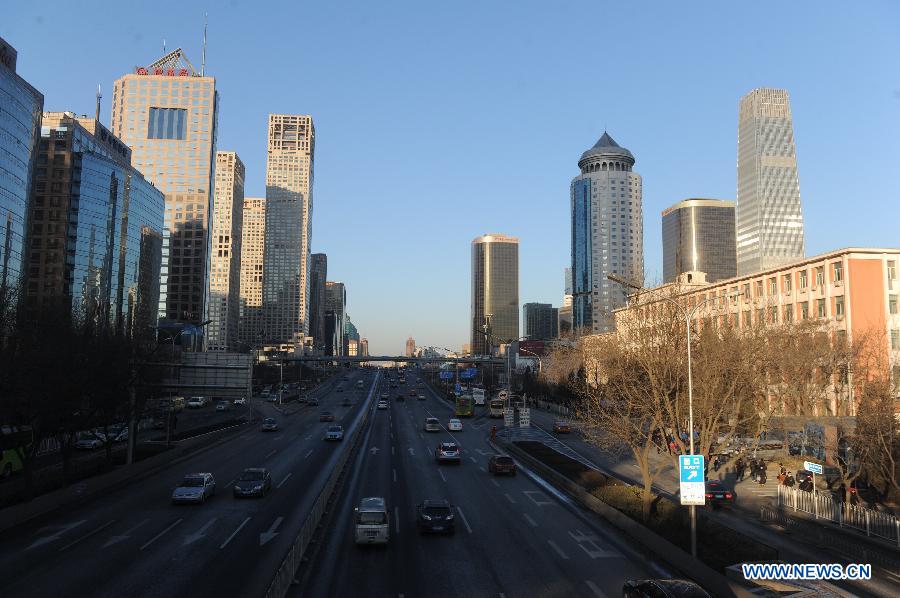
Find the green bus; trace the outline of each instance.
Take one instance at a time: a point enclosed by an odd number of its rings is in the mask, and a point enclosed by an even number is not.
[[[1,425],[0,430],[0,475],[4,479],[22,470],[25,452],[30,448],[33,442],[33,430],[28,426]]]
[[[456,396],[455,415],[459,417],[471,417],[473,414],[473,397],[469,394]]]

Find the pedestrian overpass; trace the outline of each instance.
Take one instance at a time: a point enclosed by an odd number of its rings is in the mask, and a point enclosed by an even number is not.
[[[464,358],[436,357],[381,356],[335,356],[313,355],[286,355],[282,356],[272,356],[268,358],[274,361],[313,363],[317,362],[322,363],[353,364],[379,362],[410,363],[419,364],[442,364],[446,363],[465,364],[503,365],[507,363],[505,357],[497,357],[481,356]]]

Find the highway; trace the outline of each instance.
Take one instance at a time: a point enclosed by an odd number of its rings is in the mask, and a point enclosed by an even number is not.
[[[424,417],[437,416],[445,427],[452,414],[452,406],[424,386],[415,387],[428,396],[424,402],[407,397],[402,403],[395,400],[397,393],[406,393],[417,374],[411,374],[406,387],[384,389],[391,394],[389,410],[376,410],[358,459],[354,463],[313,561],[302,567],[300,574],[307,582],[289,594],[295,597],[415,596],[598,597],[620,595],[625,579],[671,576],[648,556],[629,546],[632,542],[521,470],[516,477],[495,477],[486,471],[488,456],[494,452],[487,440],[491,425],[499,421],[485,418],[484,407],[477,407],[475,418],[463,419],[463,432],[424,433]],[[387,546],[356,546],[353,537],[353,510],[361,497],[384,496],[391,518],[391,540]],[[457,509],[457,528],[454,536],[420,536],[416,529],[416,505],[429,498],[447,498]],[[432,454],[438,442],[455,440],[463,448],[461,465],[437,465]]]
[[[44,520],[8,531],[0,541],[0,592],[4,597],[97,596],[173,597],[182,596],[262,596],[332,468],[343,443],[327,443],[322,439],[327,423],[319,423],[319,411],[331,410],[349,433],[357,425],[377,375],[372,370],[355,370],[343,384],[344,392],[335,392],[336,384],[327,383],[312,396],[320,396],[320,408],[302,406],[289,416],[277,413],[274,406],[254,400],[254,409],[276,418],[282,428],[277,432],[261,433],[259,424],[252,424],[228,441],[82,506],[55,513]],[[169,499],[173,488],[187,472],[212,472],[217,482],[217,495],[202,505],[173,506]],[[264,466],[272,472],[273,491],[262,499],[233,499],[230,486],[245,467]],[[341,400],[349,395],[354,401],[353,407],[340,407]],[[365,390],[354,390],[355,382],[361,379],[367,384]]]

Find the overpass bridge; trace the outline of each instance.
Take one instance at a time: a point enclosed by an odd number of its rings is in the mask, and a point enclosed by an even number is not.
[[[426,364],[441,364],[446,363],[465,364],[504,365],[507,361],[505,357],[493,357],[481,356],[465,358],[435,357],[380,356],[331,356],[309,355],[284,355],[284,356],[271,356],[271,361],[298,362],[305,363],[316,362],[339,363],[337,364],[352,363],[391,362]]]

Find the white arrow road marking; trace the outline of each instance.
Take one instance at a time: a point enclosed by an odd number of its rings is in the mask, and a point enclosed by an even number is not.
[[[267,532],[260,533],[260,546],[263,546],[274,538],[279,533],[275,530],[279,527],[283,520],[283,517],[277,517]]]
[[[169,531],[184,520],[180,518],[171,524],[139,548],[142,551],[154,542],[160,537]]]
[[[467,530],[470,534],[472,534],[472,530],[461,508],[457,507],[456,509],[460,516]]]
[[[414,456],[415,452],[415,451],[413,447],[409,447],[408,450],[410,456]]]
[[[569,556],[564,552],[561,549],[558,545],[551,540],[547,540],[549,545],[557,552],[562,559],[564,559],[568,560]]]
[[[101,548],[106,548],[130,538],[132,533],[145,524],[150,520],[148,519],[144,519],[139,523],[128,530],[125,531],[123,535],[111,536],[109,539]]]
[[[208,528],[216,522],[216,518],[214,518],[208,522],[196,532],[185,537],[184,546],[191,544],[204,537]]]
[[[65,525],[56,527],[56,531],[50,535],[41,537],[34,541],[27,549],[29,550],[57,540],[65,533],[86,522],[86,520],[81,520]],[[52,527],[47,527],[40,530],[43,531],[53,529]]]
[[[585,552],[589,556],[593,559],[602,558],[617,558],[623,556],[615,550],[606,550],[601,544],[598,536],[591,534],[587,534],[577,529],[575,532],[570,531],[569,534]]]
[[[596,598],[608,598],[607,594],[604,593],[596,584],[589,580],[585,580],[586,584],[593,593]]]
[[[280,489],[288,480],[292,475],[292,472],[289,472],[286,476],[276,487],[276,488]]]
[[[60,552],[65,550],[78,543],[98,533],[104,529],[115,523],[115,520],[111,520],[106,523],[83,536],[75,540],[64,546],[59,549]]]
[[[247,516],[242,522],[234,532],[220,545],[220,549],[224,549],[228,544],[237,534],[247,523],[251,518]]]
[[[377,455],[377,454],[380,449],[378,449],[378,448],[374,446],[370,448],[370,453],[373,455]]]

